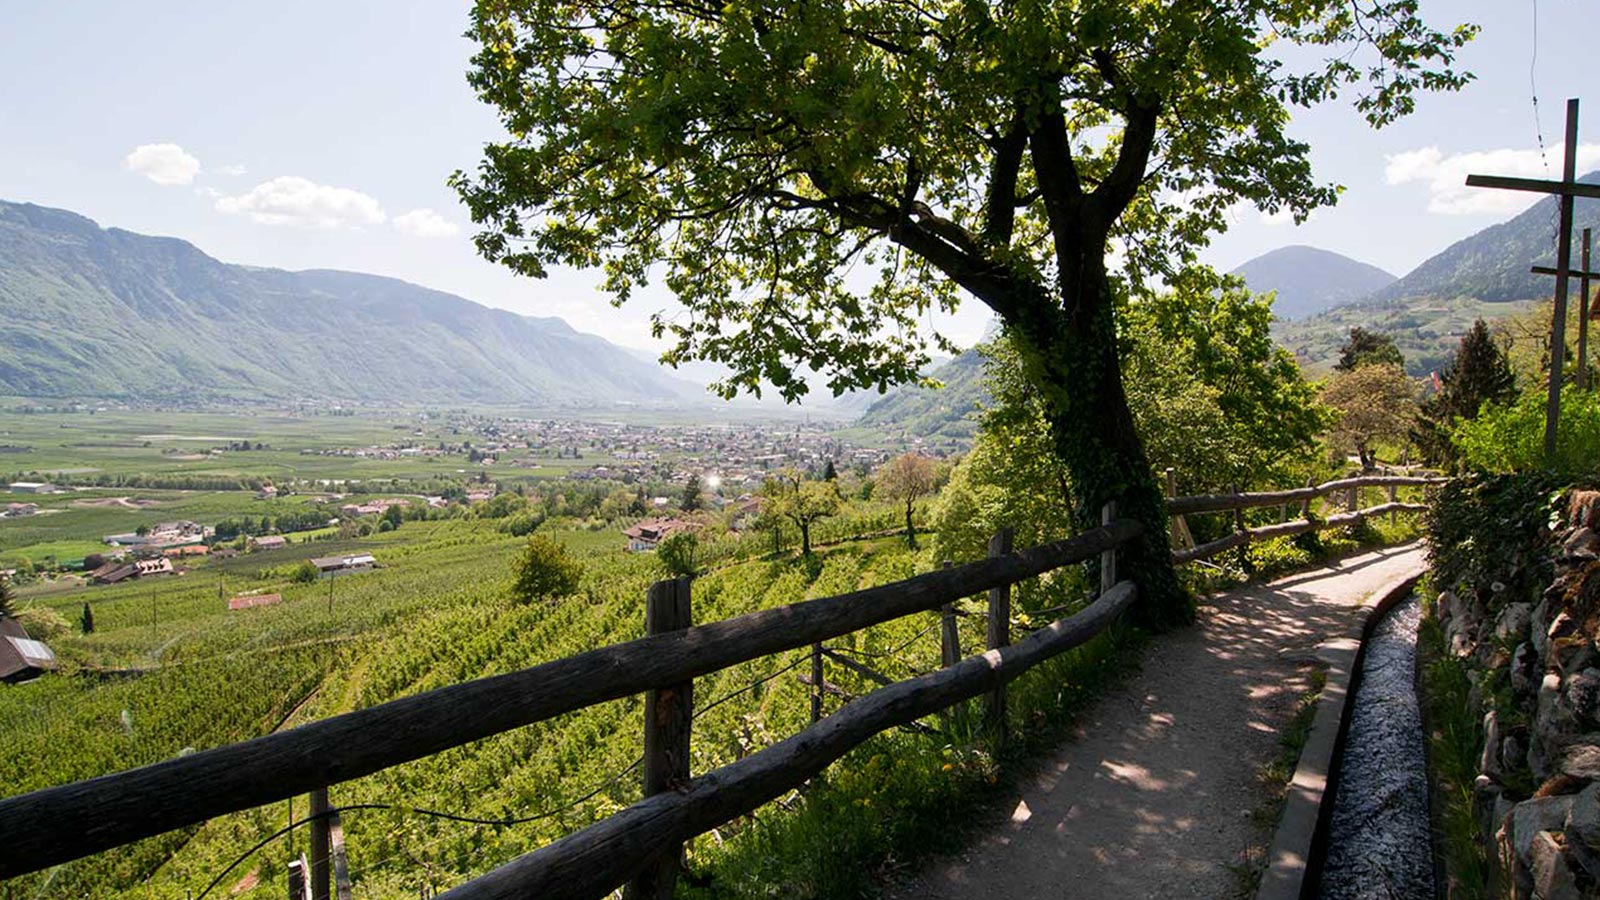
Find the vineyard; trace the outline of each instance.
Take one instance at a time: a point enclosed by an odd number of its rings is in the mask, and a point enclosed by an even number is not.
[[[84,778],[238,740],[440,686],[513,670],[642,634],[645,588],[662,573],[653,557],[623,554],[617,529],[552,531],[590,564],[579,596],[553,605],[517,605],[507,592],[509,561],[521,543],[485,519],[409,522],[401,530],[338,546],[376,554],[382,568],[363,576],[301,586],[249,556],[158,583],[112,587],[36,600],[74,622],[85,599],[92,600],[97,630],[53,639],[69,673],[0,693],[11,750],[0,763],[8,795]],[[422,885],[446,887],[637,800],[639,700],[629,699],[523,729],[334,788],[336,804],[383,804],[392,808],[350,813],[345,825],[358,896],[413,896]],[[986,784],[997,764],[955,732],[921,730],[881,738],[799,814],[778,809],[697,844],[690,860],[712,896],[740,896],[788,873],[806,872],[807,894],[828,880],[866,877],[846,865],[830,870],[841,834],[872,845],[895,839],[878,828],[894,809],[897,829],[943,817],[948,792]],[[894,510],[862,504],[819,529],[820,554],[809,563],[770,553],[770,537],[755,535],[711,545],[712,569],[696,581],[696,619],[710,620],[904,578],[935,565],[893,537],[849,539],[893,528]],[[287,804],[227,817],[20,880],[30,896],[161,897],[201,892],[237,855],[289,822]],[[809,689],[796,678],[792,659],[762,660],[702,679],[693,766],[700,771],[739,758],[799,729],[809,718]],[[894,678],[937,667],[939,640],[926,623],[882,625],[843,647]],[[216,890],[230,890],[248,877],[277,885],[289,855],[286,839],[245,860]],[[282,592],[281,605],[229,612],[219,596],[245,590]],[[539,818],[508,827],[459,822],[418,813],[417,808],[486,820]],[[866,686],[843,670],[828,677],[839,692],[862,692]],[[1074,590],[1070,577],[1034,592],[1039,603]],[[809,821],[826,814],[829,835],[808,837]],[[968,644],[981,640],[982,622],[962,622]],[[1053,679],[1055,692],[1071,693],[1072,679]]]

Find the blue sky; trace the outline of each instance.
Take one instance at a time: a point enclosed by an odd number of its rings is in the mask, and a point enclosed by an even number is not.
[[[451,170],[475,166],[481,144],[498,136],[496,118],[467,88],[466,2],[281,1],[274,4],[122,2],[18,3],[0,4],[0,84],[0,198],[70,208],[107,225],[184,238],[224,261],[290,268],[343,268],[395,276],[524,313],[561,316],[577,327],[635,347],[650,346],[646,317],[668,300],[649,296],[616,311],[595,290],[593,273],[559,272],[544,282],[516,278],[474,256],[469,222],[444,182]],[[1401,274],[1444,246],[1529,205],[1531,196],[1460,189],[1466,170],[1541,176],[1530,97],[1535,13],[1531,0],[1432,1],[1423,7],[1436,21],[1476,21],[1485,29],[1462,59],[1479,79],[1460,95],[1424,98],[1416,115],[1377,133],[1344,105],[1297,113],[1293,132],[1311,143],[1318,176],[1347,186],[1342,202],[1299,228],[1241,209],[1205,256],[1222,269],[1284,244],[1304,243],[1335,250]],[[1563,103],[1600,77],[1592,42],[1600,0],[1540,0],[1535,73],[1552,173],[1558,175]],[[1593,91],[1581,135],[1585,168],[1600,168],[1600,91]],[[942,328],[963,344],[978,338],[988,316],[971,302]]]

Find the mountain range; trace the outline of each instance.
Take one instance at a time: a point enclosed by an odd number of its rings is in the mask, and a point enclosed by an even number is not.
[[[105,228],[74,212],[0,200],[0,395],[205,400],[322,400],[367,402],[517,404],[550,408],[705,401],[704,390],[599,337],[578,332],[561,319],[521,316],[396,279],[343,271],[289,271],[221,263],[185,241]]]

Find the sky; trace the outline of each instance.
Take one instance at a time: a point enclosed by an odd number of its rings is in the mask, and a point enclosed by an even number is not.
[[[578,328],[635,348],[653,348],[648,314],[672,304],[664,293],[649,293],[619,310],[609,305],[593,272],[561,270],[540,281],[517,277],[475,256],[469,219],[445,181],[451,171],[475,167],[483,144],[503,135],[493,111],[477,100],[464,79],[473,45],[464,36],[469,4],[460,0],[281,0],[273,4],[13,0],[1,3],[0,106],[0,198],[71,209],[110,227],[183,238],[227,262],[294,269],[337,268],[394,276],[524,314],[562,317]],[[1423,96],[1414,116],[1376,132],[1344,104],[1297,112],[1290,133],[1310,143],[1317,177],[1346,187],[1340,203],[1299,226],[1240,208],[1202,257],[1223,270],[1288,243],[1332,249],[1400,275],[1461,237],[1515,214],[1535,200],[1531,195],[1463,188],[1466,172],[1546,177],[1531,98],[1536,87],[1550,177],[1559,177],[1564,101],[1597,79],[1592,32],[1600,0],[1426,0],[1423,10],[1436,24],[1479,22],[1484,32],[1460,57],[1478,80],[1457,95]],[[930,322],[962,345],[979,340],[990,317],[970,300],[955,316]],[[1600,166],[1600,92],[1594,92],[1580,135],[1580,172]]]

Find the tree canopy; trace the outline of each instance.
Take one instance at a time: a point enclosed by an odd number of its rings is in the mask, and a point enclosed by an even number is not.
[[[1398,365],[1384,363],[1363,365],[1336,375],[1324,389],[1323,399],[1339,416],[1331,434],[1335,445],[1357,454],[1364,471],[1375,464],[1375,444],[1384,440],[1405,441],[1409,436],[1417,413],[1416,388]]]
[[[886,498],[903,502],[908,544],[912,549],[916,549],[916,536],[913,518],[915,500],[933,491],[936,482],[937,468],[933,460],[918,453],[905,453],[889,461],[876,474],[876,493]]]
[[[1032,303],[1054,303],[1038,288],[1064,273],[1078,247],[1121,236],[1134,279],[1177,271],[1239,201],[1301,217],[1336,198],[1337,188],[1313,178],[1305,144],[1285,134],[1291,106],[1316,104],[1353,88],[1356,108],[1378,126],[1411,111],[1417,91],[1458,88],[1470,77],[1450,67],[1475,27],[1435,30],[1421,19],[1415,0],[1253,0],[1018,2],[943,0],[915,3],[753,0],[725,3],[576,0],[479,0],[469,34],[480,45],[468,77],[481,98],[497,108],[510,137],[486,147],[479,170],[452,179],[482,230],[475,239],[482,254],[524,274],[544,275],[553,264],[605,268],[605,288],[624,301],[657,272],[688,311],[657,315],[656,331],[676,342],[667,359],[712,358],[734,367],[721,389],[759,391],[764,380],[790,398],[808,390],[797,369],[822,370],[834,391],[914,380],[929,360],[917,326],[930,306],[954,306],[959,286],[1010,319]],[[870,289],[846,275],[853,267],[876,271]],[[1278,54],[1274,44],[1326,49],[1313,54]]]
[[[451,178],[481,230],[474,239],[482,256],[538,277],[557,264],[604,269],[604,288],[620,303],[658,276],[682,305],[653,319],[669,364],[699,357],[727,364],[731,373],[715,386],[726,396],[771,385],[788,400],[807,393],[806,369],[820,374],[832,392],[912,381],[929,362],[930,343],[952,349],[922,327],[926,313],[974,296],[1007,325],[1025,378],[1039,390],[1053,451],[1070,472],[1075,524],[1089,528],[1110,498],[1146,528],[1120,557],[1139,585],[1147,623],[1182,620],[1193,611],[1170,569],[1163,502],[1130,411],[1117,351],[1116,286],[1138,292],[1180,276],[1236,203],[1303,217],[1336,199],[1339,189],[1312,176],[1308,146],[1285,133],[1290,110],[1355,91],[1354,105],[1376,126],[1410,112],[1419,91],[1459,88],[1471,77],[1452,68],[1456,51],[1476,33],[1471,25],[1440,31],[1422,21],[1416,0],[925,0],[918,2],[751,0],[477,0],[469,34],[479,45],[468,80],[498,112],[510,137],[486,147],[478,170]],[[1126,262],[1115,278],[1105,264],[1115,239]]]
[[[1390,335],[1355,325],[1350,331],[1346,343],[1342,346],[1339,360],[1334,367],[1336,371],[1347,372],[1366,365],[1390,365],[1404,368],[1403,356]]]

